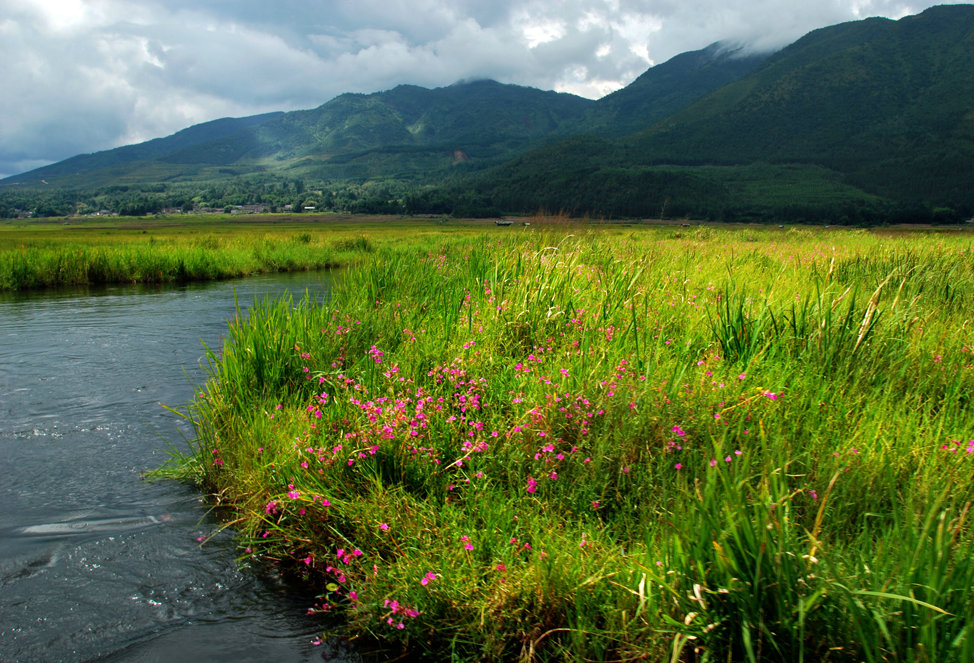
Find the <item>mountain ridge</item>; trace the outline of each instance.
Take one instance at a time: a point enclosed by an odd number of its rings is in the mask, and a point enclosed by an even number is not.
[[[61,191],[121,184],[158,189],[197,201],[269,200],[297,205],[307,182],[333,209],[438,213],[530,212],[553,205],[577,214],[640,216],[668,212],[718,219],[770,218],[872,220],[912,214],[955,219],[974,213],[974,190],[966,173],[974,172],[974,5],[947,5],[897,20],[872,18],[817,29],[772,54],[750,53],[740,45],[718,42],[652,67],[624,88],[598,100],[481,79],[430,89],[407,84],[372,94],[343,94],[313,109],[213,121],[146,143],[71,159],[0,181],[0,192],[43,178]]]
[[[131,165],[126,180],[156,177],[166,182],[180,178],[176,164],[208,167],[210,176],[219,176],[219,169],[234,166],[236,174],[285,168],[288,176],[332,177],[367,176],[369,156],[384,150],[415,152],[424,148],[440,157],[424,159],[419,170],[444,169],[453,162],[446,155],[462,149],[478,167],[512,158],[534,144],[574,133],[594,131],[614,135],[631,131],[744,74],[765,57],[761,55],[733,56],[735,49],[716,43],[706,48],[681,54],[646,71],[628,86],[597,101],[568,94],[483,79],[468,80],[433,89],[404,84],[376,93],[344,93],[312,109],[219,120],[195,125],[169,136],[140,144],[75,157],[0,180],[0,185],[48,180],[84,173],[88,182],[98,178],[100,168],[111,167],[106,179],[118,178],[117,166],[127,162]],[[679,76],[704,71],[701,79],[683,80]],[[343,168],[328,169],[324,164],[335,157]],[[236,131],[205,132],[216,127],[237,127]],[[351,162],[360,162],[358,172],[346,173]],[[201,137],[195,142],[177,140],[192,134]],[[146,150],[150,144],[161,149]]]
[[[752,73],[727,84],[638,132],[599,146],[600,157],[591,159],[592,145],[579,143],[574,149],[568,141],[547,148],[575,172],[571,186],[559,189],[557,181],[512,195],[520,182],[531,181],[539,159],[528,153],[478,182],[478,194],[487,200],[504,200],[502,207],[538,208],[564,198],[567,210],[614,216],[621,206],[631,216],[657,214],[668,198],[689,215],[724,220],[778,217],[808,221],[818,216],[827,222],[893,219],[962,219],[974,215],[974,194],[969,175],[974,169],[974,7],[967,5],[938,6],[899,20],[875,18],[817,29],[765,59]],[[659,183],[687,168],[725,186],[725,193],[691,201],[675,186],[668,188]],[[774,189],[776,176],[788,180],[795,165],[807,168],[809,186],[799,185],[790,201],[767,205],[768,200],[781,197]],[[588,199],[576,207],[566,202],[579,199],[575,192],[596,186],[607,192],[599,199]],[[751,179],[759,171],[769,178],[759,196],[750,195]],[[626,201],[635,194],[611,193],[614,188],[629,191],[640,186],[646,194],[638,205]],[[822,202],[830,188],[834,200]]]

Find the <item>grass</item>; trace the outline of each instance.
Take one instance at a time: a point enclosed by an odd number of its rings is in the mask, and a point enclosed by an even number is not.
[[[387,220],[336,216],[303,218],[287,216],[222,217],[185,215],[177,217],[64,220],[21,222],[8,221],[0,225],[0,292],[66,286],[117,283],[170,283],[234,278],[269,272],[314,270],[354,264],[362,255],[375,249],[373,242],[395,241]]]
[[[279,565],[315,589],[327,634],[355,639],[361,649],[388,659],[405,653],[442,660],[865,661],[968,661],[974,657],[974,552],[970,508],[974,492],[974,336],[974,250],[970,234],[898,234],[757,229],[597,228],[537,223],[528,228],[465,232],[399,232],[396,241],[371,241],[357,267],[345,270],[329,304],[284,299],[261,304],[234,319],[224,346],[209,350],[210,378],[186,411],[199,438],[158,475],[192,480],[205,488],[240,537],[241,556]]]

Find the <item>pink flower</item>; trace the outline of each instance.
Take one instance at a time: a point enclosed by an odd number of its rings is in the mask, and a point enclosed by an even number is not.
[[[771,400],[777,400],[778,396],[778,393],[767,391],[765,391],[763,395],[765,396]]]
[[[389,529],[389,525],[386,523],[380,523],[379,526],[380,529],[384,531],[388,530]]]
[[[676,470],[681,470],[683,467],[682,463],[676,463],[674,467],[675,467]]]
[[[538,485],[537,481],[529,477],[527,481],[527,492],[531,493],[535,493],[537,489],[537,485]]]

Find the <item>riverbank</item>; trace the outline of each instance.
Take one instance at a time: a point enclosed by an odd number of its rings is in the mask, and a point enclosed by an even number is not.
[[[327,234],[292,225],[257,225],[223,224],[204,220],[131,219],[66,223],[4,224],[0,228],[0,292],[76,285],[136,283],[166,283],[215,280],[272,272],[325,269],[354,262],[356,256],[371,249],[367,239],[347,231]]]
[[[967,617],[974,609],[974,544],[968,511],[974,495],[974,337],[974,253],[968,236],[879,236],[863,232],[714,228],[601,230],[575,227],[478,236],[420,233],[377,245],[355,269],[346,270],[328,305],[282,301],[261,306],[232,324],[225,347],[211,353],[213,374],[189,410],[199,436],[193,452],[162,473],[204,485],[240,536],[242,555],[285,566],[321,594],[314,610],[339,617],[337,633],[393,655],[406,652],[466,660],[971,660],[974,648]]]
[[[142,283],[184,283],[244,277],[264,273],[317,270],[357,264],[362,256],[384,243],[397,243],[407,236],[415,238],[429,234],[474,236],[484,232],[510,233],[531,226],[545,230],[590,230],[596,228],[608,232],[623,232],[633,229],[671,229],[680,235],[708,233],[712,227],[731,232],[765,233],[768,227],[749,225],[712,226],[676,221],[608,222],[557,215],[511,220],[376,216],[331,214],[319,215],[267,214],[243,215],[183,215],[138,217],[78,217],[0,221],[0,292],[79,285]],[[964,236],[964,228],[927,228],[922,232]],[[875,233],[910,232],[909,228],[877,229]],[[821,227],[807,230],[818,235],[829,230]]]
[[[265,214],[260,215],[183,215],[140,217],[76,217],[49,219],[0,221],[0,292],[79,285],[144,283],[148,284],[196,282],[243,277],[266,273],[328,269],[355,264],[381,244],[399,242],[406,235],[417,237],[428,233],[473,235],[496,228],[494,220],[427,218],[328,214],[320,215]],[[579,225],[583,223],[559,217],[534,220],[543,225]]]

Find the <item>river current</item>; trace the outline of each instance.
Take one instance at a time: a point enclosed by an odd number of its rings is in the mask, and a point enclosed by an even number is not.
[[[159,404],[177,408],[186,405],[202,380],[203,343],[219,348],[238,300],[243,309],[259,298],[291,292],[297,301],[307,291],[315,298],[328,296],[329,274],[299,273],[176,287],[120,286],[0,296],[0,662],[62,661],[212,661],[217,662],[354,660],[353,656],[329,646],[311,645],[322,624],[305,614],[314,599],[265,571],[239,566],[230,533],[220,534],[202,545],[197,539],[214,531],[215,524],[193,488],[176,482],[146,482],[139,475],[166,462],[169,445],[182,446],[193,432]]]

